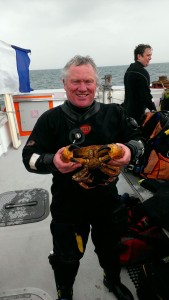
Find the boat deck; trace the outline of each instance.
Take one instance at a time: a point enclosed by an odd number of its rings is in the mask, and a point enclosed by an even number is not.
[[[41,299],[51,300],[57,298],[53,272],[48,262],[48,257],[49,253],[52,249],[52,241],[50,231],[50,224],[51,218],[50,213],[47,217],[41,221],[30,223],[17,225],[3,226],[0,227],[0,238],[1,242],[0,253],[0,267],[1,271],[0,280],[0,299],[7,300],[8,298],[13,299],[24,299],[29,296],[32,300]],[[8,152],[0,157],[0,170],[1,194],[6,192],[31,189],[46,189],[49,193],[49,203],[51,200],[50,190],[52,175],[38,175],[27,172],[22,162],[22,155],[21,157],[22,148],[26,141],[27,137],[21,137],[22,143],[18,150],[11,147]],[[86,251],[81,263],[74,287],[74,300],[114,300],[117,298],[105,288],[102,282],[103,275],[96,256],[91,240],[89,239]],[[132,291],[135,300],[137,299],[135,287],[128,274],[127,270],[123,268],[121,274],[122,281]],[[121,174],[120,179],[118,184],[121,195],[125,192],[133,194],[133,190]]]

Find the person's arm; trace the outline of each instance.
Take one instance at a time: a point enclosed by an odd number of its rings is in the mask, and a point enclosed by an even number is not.
[[[138,82],[138,88],[139,98],[143,100],[142,101],[145,107],[149,109],[150,111],[154,110],[155,111],[157,110],[155,104],[152,99],[151,91],[149,85],[149,75],[147,75],[148,77],[148,79],[145,75],[141,74],[140,74]]]
[[[113,165],[116,160],[116,163],[122,166],[131,163],[135,164],[134,163],[138,161],[139,157],[144,153],[144,142],[143,140],[141,131],[136,121],[132,118],[127,116],[125,111],[123,107],[119,107],[118,118],[119,121],[120,119],[120,136],[121,138],[117,144],[118,144],[122,147],[124,151],[124,155],[121,159],[115,160],[111,160],[111,165],[112,163]]]
[[[131,157],[129,163],[134,163],[132,164],[136,163],[143,154],[144,152],[144,144],[142,140],[141,139],[139,140],[131,140],[128,142],[124,144],[130,149],[131,153]]]
[[[141,140],[132,140],[127,143],[123,144],[119,143],[116,143],[123,148],[124,152],[124,154],[122,158],[116,159],[111,159],[109,162],[109,164],[117,166],[125,166],[129,164],[135,164],[138,160],[141,155],[143,155],[144,151],[144,146]]]
[[[48,174],[56,171],[56,168],[53,162],[53,160],[56,150],[53,145],[54,136],[53,139],[50,134],[51,130],[49,126],[49,116],[50,118],[49,112],[47,112],[40,116],[40,117],[37,121],[23,149],[22,154],[23,163],[25,167],[29,172],[41,174]]]
[[[31,135],[23,149],[22,153],[22,157],[23,163],[25,167],[29,172],[41,174],[49,174],[54,172],[57,171],[57,170],[53,162],[53,159],[55,155],[54,153],[44,153],[40,146],[40,144],[38,144],[38,140],[33,138]]]

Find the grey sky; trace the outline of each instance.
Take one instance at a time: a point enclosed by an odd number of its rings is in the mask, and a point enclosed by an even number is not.
[[[62,68],[69,59],[76,54],[89,55],[93,58],[98,66],[127,65],[133,61],[133,51],[136,45],[143,43],[150,44],[153,48],[152,63],[169,62],[169,40],[168,35],[169,13],[169,0],[163,0],[86,0],[1,0],[0,36],[0,40],[32,51],[30,69],[57,69]]]

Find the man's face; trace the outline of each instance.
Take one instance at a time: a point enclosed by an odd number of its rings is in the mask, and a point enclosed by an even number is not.
[[[88,65],[83,65],[77,66],[73,65],[69,68],[68,72],[67,77],[64,81],[63,79],[64,88],[66,92],[68,100],[75,106],[83,108],[88,106],[92,104],[94,100],[97,85],[96,80],[96,75],[95,71],[91,65],[87,64]]]
[[[152,55],[152,50],[150,48],[146,48],[143,54],[144,55],[140,55],[139,53],[138,58],[137,60],[141,63],[142,63],[143,66],[146,67],[149,65]]]

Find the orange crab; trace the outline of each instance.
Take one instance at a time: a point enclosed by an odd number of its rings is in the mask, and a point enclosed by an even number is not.
[[[72,176],[73,180],[78,182],[80,185],[86,189],[93,188],[98,184],[101,185],[107,185],[112,181],[116,179],[120,172],[120,168],[106,163],[113,158],[120,158],[124,156],[124,151],[122,147],[116,144],[108,144],[106,145],[93,145],[85,147],[80,148],[76,145],[72,145],[66,146],[63,152],[61,157],[64,162],[78,162],[82,164],[83,168]],[[95,179],[95,170],[100,170],[102,174],[100,183],[94,183]],[[105,175],[107,175],[106,177],[105,179]]]

